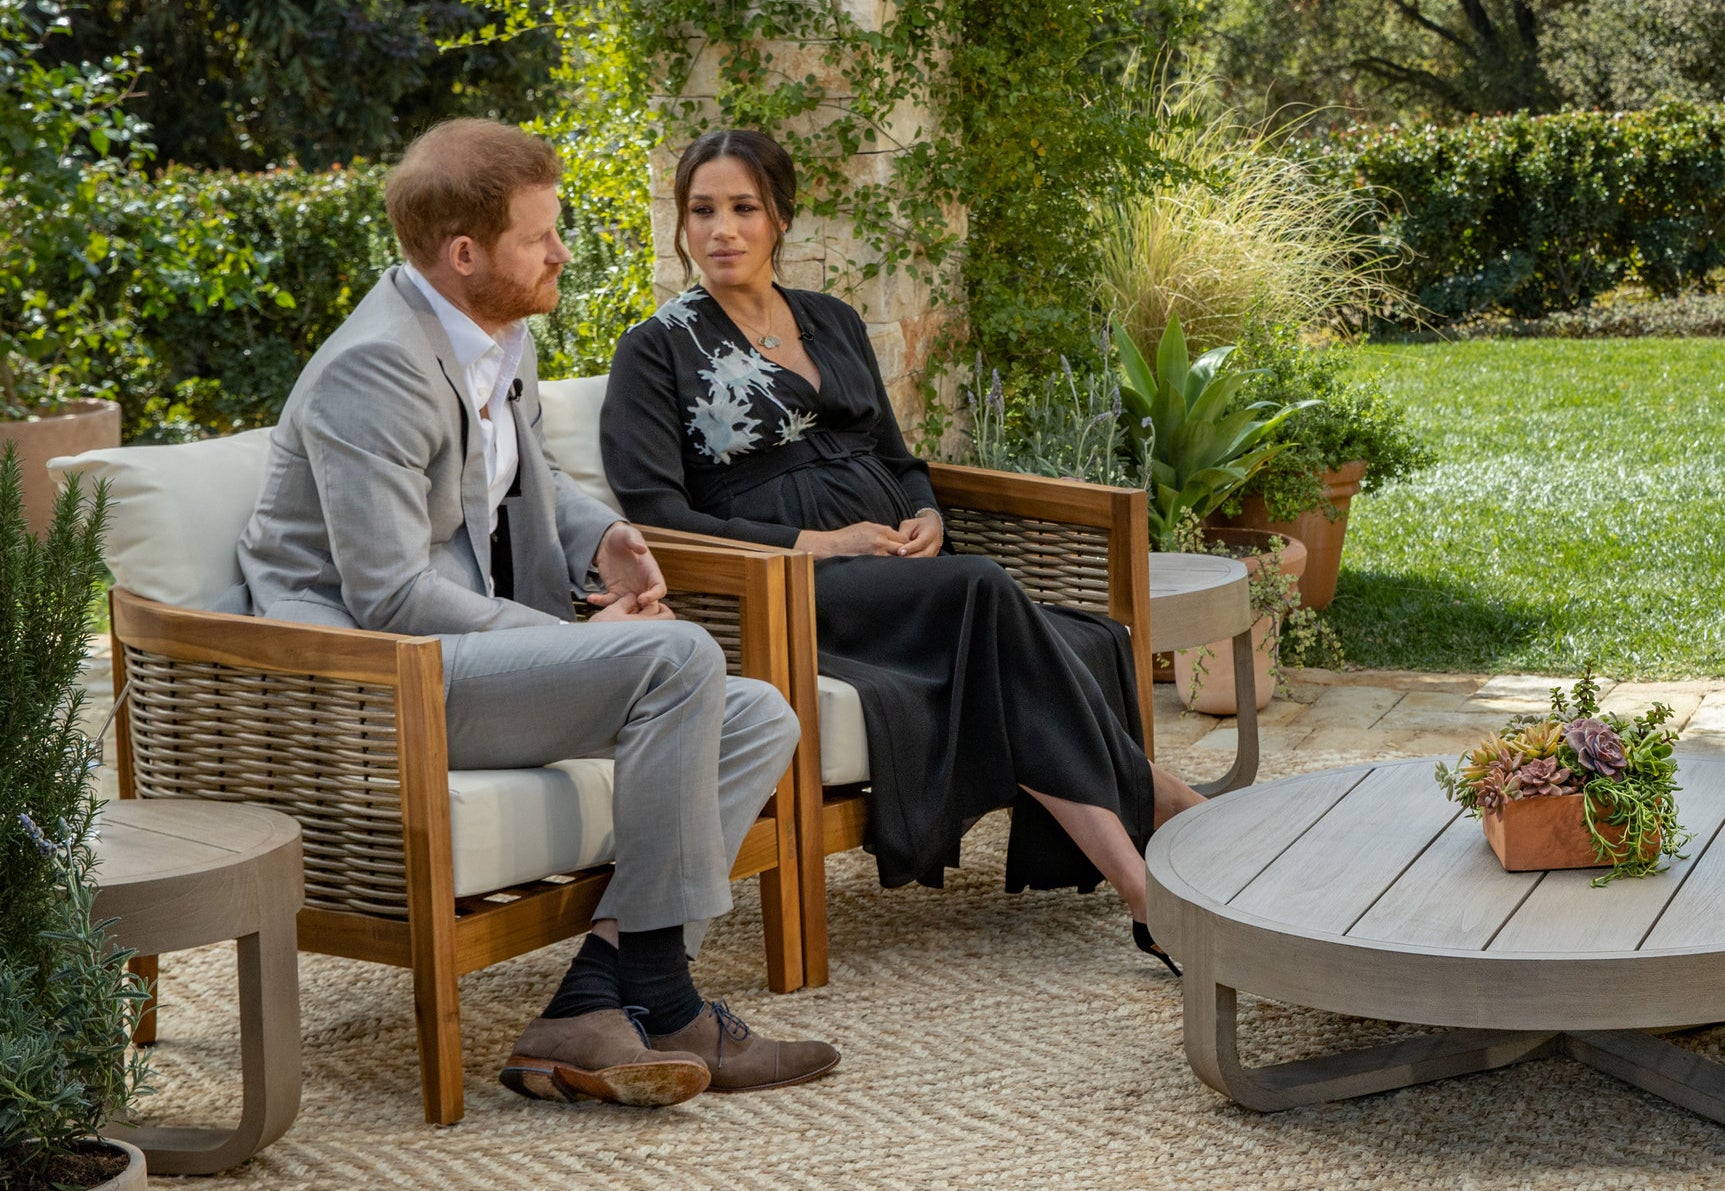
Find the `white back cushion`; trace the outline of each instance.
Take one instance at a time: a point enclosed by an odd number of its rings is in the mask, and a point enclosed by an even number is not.
[[[586,492],[620,514],[621,508],[605,477],[599,442],[599,416],[608,380],[606,376],[576,378],[540,383],[539,392],[543,415],[542,426],[551,455],[562,469]]]
[[[267,427],[227,437],[176,445],[109,448],[51,460],[47,467],[58,485],[75,473],[88,493],[98,481],[107,481],[112,504],[105,541],[105,557],[118,585],[147,598],[182,607],[207,608],[240,579],[235,545],[251,516],[261,488],[271,432]]]

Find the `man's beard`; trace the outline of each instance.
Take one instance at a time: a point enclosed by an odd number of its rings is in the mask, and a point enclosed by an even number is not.
[[[468,303],[474,312],[486,321],[500,325],[507,325],[530,315],[546,313],[555,308],[559,297],[555,281],[558,271],[547,270],[549,276],[537,285],[528,285],[494,272],[471,279],[467,296]]]

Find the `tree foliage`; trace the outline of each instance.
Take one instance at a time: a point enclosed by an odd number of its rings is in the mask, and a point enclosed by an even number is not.
[[[131,204],[128,191],[151,155],[146,126],[125,108],[139,75],[134,63],[117,56],[98,63],[55,61],[47,49],[64,38],[67,16],[41,1],[0,0],[0,140],[8,150],[0,160],[0,414],[24,415],[40,402],[73,396],[113,396],[147,348],[134,337],[131,311],[149,314],[181,302],[198,311],[289,300],[264,279],[267,266],[204,199],[170,220],[162,211]]]
[[[1210,70],[1230,80],[1238,97],[1315,107],[1336,106],[1370,120],[1440,119],[1517,112],[1548,113],[1563,107],[1643,108],[1664,100],[1717,101],[1725,97],[1725,0],[1347,0],[1221,0],[1196,34],[1194,52]]]
[[[551,50],[546,38],[527,36],[504,50],[485,48],[461,55],[439,55],[436,42],[478,28],[487,18],[456,0],[93,0],[72,12],[68,33],[48,48],[51,59],[65,64],[129,54],[145,72],[124,108],[150,126],[162,160],[212,167],[253,168],[294,159],[315,167],[393,152],[426,126],[450,115],[495,114],[508,119],[523,119],[552,98],[545,86]],[[34,0],[32,7],[45,12],[55,4]]]
[[[1551,81],[1568,104],[1611,109],[1640,109],[1664,100],[1718,102],[1725,99],[1725,0],[1592,0],[1588,3],[1571,5],[1552,13],[1543,51]]]
[[[1314,107],[1345,105],[1377,118],[1424,112],[1451,115],[1549,109],[1556,99],[1538,54],[1545,12],[1566,0],[1327,0],[1321,3],[1289,3],[1284,0],[1222,0],[1214,20],[1198,35],[1211,68],[1230,81],[1240,98],[1268,96],[1272,107],[1286,103]]]

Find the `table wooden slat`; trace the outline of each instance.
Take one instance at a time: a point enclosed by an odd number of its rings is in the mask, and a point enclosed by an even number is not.
[[[1374,769],[1262,871],[1228,904],[1234,910],[1298,924],[1306,930],[1343,934],[1357,922],[1459,812],[1459,807],[1433,794],[1430,777],[1402,766]]]
[[[1437,838],[1347,933],[1353,939],[1401,942],[1415,946],[1450,949],[1484,949],[1538,882],[1542,873],[1506,873],[1484,841],[1478,821],[1464,815],[1452,819]]]
[[[1180,851],[1175,861],[1180,877],[1218,903],[1227,903],[1334,804],[1368,771],[1363,768],[1356,771],[1335,772],[1285,779],[1286,798],[1277,798],[1273,806],[1242,798],[1249,790],[1219,796],[1205,807],[1208,830]],[[1169,830],[1178,829],[1179,818],[1171,822]]]
[[[1725,937],[1725,828],[1709,836],[1700,832],[1688,847],[1694,867],[1643,945],[1644,949],[1679,949],[1720,946]],[[1689,806],[1697,800],[1718,798],[1725,787],[1725,765],[1683,767],[1680,758],[1679,780],[1683,787],[1677,795],[1680,821],[1688,825]]]

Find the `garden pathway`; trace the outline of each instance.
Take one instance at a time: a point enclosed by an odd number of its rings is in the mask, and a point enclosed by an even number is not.
[[[1457,756],[1486,733],[1500,728],[1511,714],[1548,710],[1552,686],[1568,688],[1573,680],[1543,676],[1442,674],[1402,671],[1332,671],[1314,668],[1289,672],[1286,694],[1279,694],[1260,714],[1261,771],[1274,773],[1313,769],[1317,755],[1360,754],[1377,757]],[[1679,750],[1725,755],[1725,679],[1656,683],[1602,681],[1601,705],[1605,709],[1634,714],[1659,700],[1674,709],[1672,723],[1679,731]],[[1157,755],[1169,754],[1192,769],[1196,781],[1224,772],[1235,752],[1237,736],[1233,720],[1183,712],[1171,684],[1157,684],[1154,707]]]

